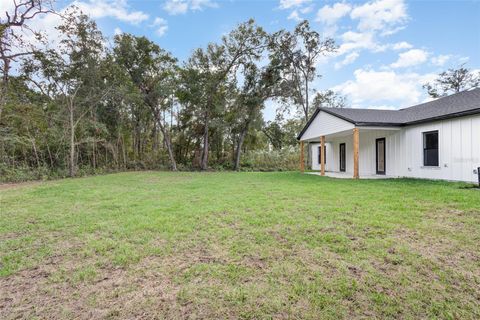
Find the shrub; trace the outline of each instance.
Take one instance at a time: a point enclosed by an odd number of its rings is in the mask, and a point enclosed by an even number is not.
[[[297,148],[290,147],[279,150],[265,151],[251,151],[244,154],[241,163],[241,171],[289,171],[296,170],[298,166],[299,157]]]

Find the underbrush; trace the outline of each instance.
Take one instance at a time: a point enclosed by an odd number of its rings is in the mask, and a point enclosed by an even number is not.
[[[265,150],[259,151],[251,151],[247,152],[242,155],[240,171],[292,171],[298,169],[298,151],[294,148],[284,148],[286,149],[269,151]],[[8,166],[4,164],[0,164],[0,183],[12,183],[37,180],[54,180],[69,177],[69,173],[68,168],[59,168],[18,166],[14,167]],[[127,163],[120,167],[100,167],[94,168],[90,166],[81,166],[77,169],[76,176],[78,177],[101,174],[129,171],[138,171],[151,170],[166,171],[170,170],[167,160],[157,162],[149,160],[135,160]],[[233,170],[233,161],[211,161],[209,169],[212,171],[229,171]],[[183,164],[179,163],[176,168],[180,171],[197,171],[200,169],[190,164]]]

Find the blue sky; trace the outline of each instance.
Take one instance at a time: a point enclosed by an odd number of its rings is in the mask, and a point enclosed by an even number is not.
[[[425,101],[426,97],[421,85],[445,69],[465,63],[471,69],[480,69],[480,1],[411,1],[397,0],[349,1],[277,0],[249,1],[242,0],[78,0],[57,2],[57,10],[74,3],[96,20],[101,30],[109,37],[120,31],[146,36],[182,60],[187,59],[193,49],[219,39],[239,23],[253,18],[268,31],[275,31],[283,28],[291,30],[302,19],[310,20],[312,27],[323,35],[334,37],[340,49],[335,55],[323,58],[317,66],[322,78],[315,81],[314,87],[320,90],[331,88],[347,96],[349,105],[358,108],[401,108]],[[55,20],[39,18],[38,27],[51,30]],[[264,117],[271,119],[274,113],[275,103],[269,103]]]

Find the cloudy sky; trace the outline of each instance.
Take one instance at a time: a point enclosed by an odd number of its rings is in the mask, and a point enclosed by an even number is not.
[[[291,29],[302,19],[310,20],[312,27],[323,35],[334,37],[339,47],[338,53],[319,62],[318,69],[323,76],[314,82],[317,89],[331,88],[347,96],[350,107],[365,108],[396,108],[407,107],[423,101],[427,98],[422,88],[423,84],[445,69],[465,63],[469,68],[480,69],[480,1],[435,1],[431,0],[415,1],[392,0],[360,1],[269,0],[256,1],[236,0],[77,0],[73,1],[57,1],[57,9],[61,10],[73,2],[95,20],[106,36],[110,37],[119,32],[127,32],[148,37],[182,60],[187,58],[194,48],[205,45],[211,41],[218,41],[222,35],[234,28],[240,22],[253,18],[268,31],[275,31],[282,28]],[[51,29],[55,23],[55,18],[40,18],[35,24],[40,28]],[[274,104],[270,104],[264,116],[270,120],[273,116]],[[0,9],[4,9],[7,0],[1,0]]]

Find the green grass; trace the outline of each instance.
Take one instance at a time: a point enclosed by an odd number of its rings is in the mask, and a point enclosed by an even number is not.
[[[451,319],[480,319],[480,190],[463,188],[464,184],[415,180],[339,180],[295,173],[185,173],[143,172],[126,173],[15,186],[0,189],[0,318],[142,318],[344,319],[358,318]]]

